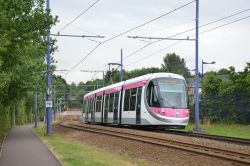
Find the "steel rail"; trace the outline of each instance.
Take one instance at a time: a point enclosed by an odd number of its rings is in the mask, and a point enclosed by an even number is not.
[[[248,154],[237,152],[216,148],[209,147],[190,143],[181,142],[177,141],[167,140],[163,138],[161,138],[150,136],[141,135],[141,134],[130,133],[118,131],[103,129],[101,129],[77,125],[75,124],[62,124],[62,123],[59,125],[68,128],[74,129],[102,134],[128,139],[152,144],[160,146],[163,146],[176,149],[187,151],[208,156],[215,157],[232,161],[245,164],[250,164],[250,155]]]
[[[225,142],[238,144],[243,145],[250,145],[250,139],[240,138],[233,137],[221,136],[209,134],[199,133],[195,133],[182,131],[170,130],[149,130],[149,131],[158,133],[159,132],[170,134],[181,135],[183,136],[194,137],[208,139],[212,140],[221,141]]]

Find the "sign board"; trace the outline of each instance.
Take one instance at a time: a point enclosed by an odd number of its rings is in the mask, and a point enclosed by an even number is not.
[[[52,108],[52,101],[46,101],[46,108]]]
[[[47,90],[47,95],[51,95],[51,89],[49,87]]]

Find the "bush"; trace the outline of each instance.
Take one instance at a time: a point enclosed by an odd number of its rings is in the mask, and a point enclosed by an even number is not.
[[[3,103],[0,103],[0,139],[1,141],[4,137],[6,133],[11,126],[11,120],[10,111],[10,107],[5,107],[1,104]]]
[[[17,101],[16,104],[16,125],[22,125],[28,122],[28,117],[26,112],[25,101],[24,99]]]

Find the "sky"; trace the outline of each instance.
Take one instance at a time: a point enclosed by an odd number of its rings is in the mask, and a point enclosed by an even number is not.
[[[180,41],[164,40],[149,45],[147,44],[157,41],[146,39],[141,40],[126,37],[130,36],[155,37],[165,38],[187,30],[195,28],[195,2],[136,29],[118,37],[112,40],[109,39],[171,11],[192,1],[193,0],[91,0],[76,0],[72,1],[64,0],[52,0],[50,4],[52,15],[58,16],[59,21],[51,30],[51,34],[57,34],[59,30],[61,35],[78,35],[103,36],[106,38],[82,38],[64,37],[60,36],[56,37],[58,50],[52,55],[56,61],[57,70],[68,70],[64,72],[57,71],[56,74],[66,78],[67,83],[78,83],[98,78],[102,78],[102,73],[91,73],[81,72],[81,70],[100,71],[108,71],[108,63],[120,63],[120,50],[123,49],[124,65],[124,69],[128,71],[145,67],[160,67],[163,62],[163,58],[168,53],[175,53],[186,60],[186,66],[191,70],[195,68],[195,42],[191,40]],[[245,12],[203,27],[199,28],[200,32],[206,31],[231,22],[241,19],[243,20],[212,30],[199,34],[199,71],[201,72],[201,61],[210,62],[215,61],[216,64],[204,65],[204,72],[211,71],[217,71],[222,68],[227,68],[233,65],[238,72],[243,70],[247,62],[250,62],[250,0],[200,0],[199,16],[199,25],[203,25],[228,16],[245,10]],[[174,37],[180,39],[194,39],[195,30]],[[61,29],[88,8],[94,4],[90,9],[62,30]],[[135,53],[133,52],[147,45],[148,46]],[[104,42],[98,46],[99,42]],[[91,51],[96,47],[95,51]]]

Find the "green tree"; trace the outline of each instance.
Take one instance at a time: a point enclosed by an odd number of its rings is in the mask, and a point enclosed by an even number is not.
[[[174,54],[176,53],[168,53],[163,59],[162,69],[165,73],[166,72],[174,73],[182,75],[186,78],[191,77],[191,75],[187,67],[186,68],[186,63],[185,59],[180,57],[181,56]]]
[[[35,89],[37,84],[42,80],[41,76],[44,75],[46,69],[44,63],[46,44],[47,43],[44,37],[47,33],[46,29],[48,29],[56,20],[49,14],[45,11],[43,6],[45,1],[41,0],[34,0],[20,1],[12,0],[6,1],[0,0],[0,18],[1,22],[0,27],[0,34],[1,38],[0,43],[0,75],[3,76],[3,81],[1,85],[0,95],[3,96],[4,103],[8,104],[8,101],[22,97],[24,93],[30,90]]]
[[[250,63],[246,63],[245,70],[240,72],[236,72],[234,67],[229,67],[229,69],[222,69],[217,72],[211,72],[207,73],[204,81],[205,97],[202,101],[202,115],[211,122],[222,123],[231,123],[250,124],[250,84],[249,80],[250,74]],[[228,79],[220,79],[220,74],[227,75]]]
[[[10,0],[6,1],[0,0],[0,74],[1,81],[0,82],[0,106],[5,109],[0,109],[0,114],[7,116],[4,118],[12,122],[13,108],[14,103],[17,107],[17,122],[23,123],[27,122],[27,112],[25,106],[30,105],[26,102],[34,102],[26,99],[36,90],[44,90],[46,65],[44,64],[46,48],[47,43],[45,39],[48,28],[55,24],[56,18],[44,9],[44,0],[24,0],[26,1]],[[0,126],[5,126],[0,132],[4,131],[12,123],[0,120]],[[54,43],[56,41],[51,41],[52,48],[51,53],[55,50]]]
[[[136,69],[134,70],[125,72],[124,77],[126,80],[129,79],[136,77],[138,77],[146,74],[155,73],[163,72],[162,69],[155,67],[152,67],[148,68]]]
[[[216,72],[210,72],[206,74],[206,79],[204,81],[204,91],[207,96],[216,95],[218,94],[220,86],[222,82],[222,81],[218,76]]]
[[[230,73],[231,72],[227,69],[223,68],[218,71],[218,75],[229,75]]]

